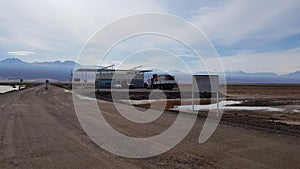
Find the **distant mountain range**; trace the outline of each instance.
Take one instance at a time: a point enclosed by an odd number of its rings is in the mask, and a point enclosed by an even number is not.
[[[300,71],[295,72],[282,75],[278,75],[274,73],[268,72],[247,73],[242,71],[228,71],[226,72],[225,73],[226,79],[226,83],[231,84],[282,84],[300,84]],[[182,72],[178,72],[178,70],[175,70],[170,72],[172,74],[176,76],[178,81],[182,83],[186,82],[187,81],[191,81],[191,76],[186,76],[188,75]],[[208,73],[206,72],[196,72],[195,74],[201,75],[206,74]],[[220,73],[211,73],[214,74],[218,74],[223,75]]]
[[[44,79],[51,79],[59,81],[70,81],[71,77],[71,72],[74,68],[74,67],[77,63],[71,61],[59,62],[61,61],[49,62],[40,62],[28,63],[16,58],[11,58],[0,61],[0,77],[3,79],[9,79],[7,80],[14,79],[19,79],[21,78],[25,80]]]
[[[225,72],[226,75],[227,83],[277,83],[296,84],[300,84],[300,71],[298,71],[291,73],[280,75],[278,75],[274,73],[266,72],[250,73],[246,73],[242,71],[238,71],[234,72],[235,71]]]
[[[60,81],[71,81],[71,74],[76,64],[76,67],[83,67],[94,68],[98,66],[84,66],[77,63],[73,61],[68,61],[60,62],[62,61],[46,62],[40,62],[28,63],[16,58],[8,58],[10,59],[0,60],[0,80],[7,80],[14,79],[16,80],[21,78],[25,80],[50,79]],[[273,73],[265,72],[252,73],[248,73],[241,71],[230,71],[226,72],[225,71],[227,83],[279,83],[296,84],[300,84],[300,71],[282,75],[278,75]],[[173,70],[169,72],[176,77],[177,81],[182,82],[191,81],[191,76],[179,70]],[[147,74],[144,78],[150,78],[151,74]],[[198,72],[195,74],[207,74],[204,72]]]
[[[300,71],[298,71],[291,73],[282,75],[278,75],[274,73],[266,72],[248,73],[241,71],[228,71],[226,72],[225,73],[226,79],[226,83],[229,84],[300,84]],[[172,70],[168,72],[168,73],[175,76],[176,80],[180,83],[191,83],[192,81],[192,76],[179,70]],[[197,72],[194,74],[199,75],[207,75],[207,72]],[[223,75],[223,73],[214,72],[210,74],[216,74]],[[154,73],[160,74],[163,73],[158,71]],[[149,74],[145,77],[150,78]]]

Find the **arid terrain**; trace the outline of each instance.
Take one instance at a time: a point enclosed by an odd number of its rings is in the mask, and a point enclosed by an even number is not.
[[[72,93],[62,88],[50,85],[49,90],[45,90],[43,85],[0,95],[0,168],[295,168],[299,168],[300,164],[299,156],[300,148],[300,142],[299,125],[285,122],[288,121],[299,122],[299,113],[293,110],[299,110],[300,102],[300,86],[284,85],[228,85],[227,100],[240,100],[242,106],[268,106],[284,108],[284,112],[238,110],[226,110],[217,129],[209,140],[202,144],[198,144],[198,138],[204,122],[207,112],[200,111],[194,126],[190,132],[184,140],[168,152],[154,157],[142,159],[130,159],[117,156],[104,150],[93,142],[85,133],[78,120],[73,106]],[[97,100],[106,120],[117,130],[132,137],[147,137],[158,134],[168,128],[177,116],[176,111],[166,111],[163,115],[153,122],[144,124],[137,124],[122,117],[113,107],[113,102]],[[141,106],[136,109],[146,109]]]

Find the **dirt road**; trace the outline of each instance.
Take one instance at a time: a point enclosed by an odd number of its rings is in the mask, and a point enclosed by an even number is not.
[[[155,157],[143,159],[131,159],[119,157],[108,152],[97,146],[84,132],[79,123],[74,110],[71,93],[67,93],[61,88],[50,86],[49,90],[45,90],[42,85],[24,90],[0,95],[0,167],[3,168],[298,168],[300,165],[299,155],[300,149],[300,140],[298,136],[294,136],[271,132],[235,127],[228,125],[221,124],[210,139],[203,144],[198,144],[198,139],[203,123],[204,119],[197,119],[193,128],[186,138],[178,145],[171,150],[161,155]],[[110,102],[105,102],[101,108],[105,113],[105,117],[111,124],[116,129],[131,136],[137,136],[142,137],[157,134],[169,127],[176,117],[176,114],[166,113],[155,122],[138,126],[134,123],[122,118],[115,113]]]

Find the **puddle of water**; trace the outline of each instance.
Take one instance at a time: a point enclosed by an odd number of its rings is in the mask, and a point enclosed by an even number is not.
[[[194,105],[194,109],[197,110],[204,110],[215,109],[217,108],[217,104],[215,102],[214,104],[204,105]],[[226,106],[227,105],[241,104],[241,102],[239,101],[222,101],[218,103],[220,104],[219,105],[221,108]],[[181,106],[176,106],[173,108],[178,109],[185,109],[192,110],[192,105],[183,105]]]
[[[300,113],[300,110],[293,110],[294,113]]]
[[[82,100],[86,100],[95,101],[96,99],[97,98],[93,98],[84,96],[77,94],[77,97]]]
[[[167,99],[150,99],[148,100],[121,100],[121,102],[122,102],[134,105],[147,104],[149,104],[153,102],[160,101],[167,101]]]
[[[94,101],[98,99],[90,97],[89,97],[78,94],[76,94],[77,97],[82,100],[87,100]],[[63,90],[67,93],[74,93],[70,90],[65,89]]]
[[[65,89],[63,90],[67,93],[72,93],[72,91]]]
[[[292,125],[300,125],[300,122],[298,121],[282,120],[274,120],[275,121],[273,122],[278,122],[287,124]],[[269,121],[273,121],[273,120],[267,120]]]
[[[230,105],[241,104],[241,102],[239,101],[220,101],[219,104],[220,108],[226,110],[261,110],[272,111],[281,112],[285,110],[285,109],[278,108],[274,107],[254,106],[227,106]],[[194,105],[194,109],[197,110],[204,110],[217,109],[217,104],[215,103],[216,104],[204,105]],[[185,109],[188,110],[192,110],[192,105],[184,105],[180,106],[175,106],[174,109],[177,110]]]
[[[8,85],[0,85],[0,93],[5,93],[10,91],[19,90],[19,85],[15,85],[15,87]],[[25,86],[20,86],[20,90],[21,89],[25,88]]]
[[[78,94],[76,94],[77,97],[82,100],[87,100],[94,101],[97,99],[95,98],[89,97]],[[74,93],[70,90],[65,89],[63,90],[67,93]]]
[[[230,107],[225,107],[225,109],[230,110],[263,110],[270,111],[283,112],[285,109],[278,108],[274,107],[270,107],[254,106],[228,106]]]

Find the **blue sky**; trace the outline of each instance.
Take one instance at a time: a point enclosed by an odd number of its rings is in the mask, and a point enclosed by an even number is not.
[[[56,1],[50,0],[41,1],[37,0],[17,0],[15,1],[3,0],[0,3],[0,20],[1,24],[0,31],[0,59],[12,57],[16,57],[29,62],[39,61],[70,60],[76,60],[81,49],[87,40],[97,31],[105,25],[121,17],[146,12],[160,12],[172,14],[183,18],[195,25],[209,38],[221,57],[225,70],[242,70],[248,72],[258,72],[263,71],[281,74],[300,70],[300,0],[267,0],[263,1],[243,0],[217,0],[213,1],[207,0],[193,0],[189,1],[179,0],[154,1],[146,0],[131,0],[127,2],[114,0],[110,1],[92,1],[79,0],[77,1],[65,0]]]

